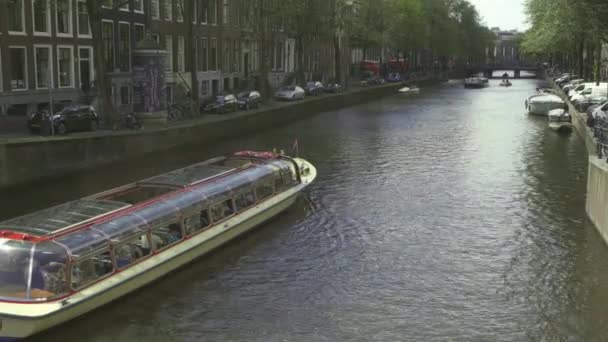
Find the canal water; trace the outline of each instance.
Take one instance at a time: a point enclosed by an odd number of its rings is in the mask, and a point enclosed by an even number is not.
[[[608,335],[608,250],[585,216],[586,154],[582,140],[575,135],[561,136],[549,130],[545,119],[526,116],[523,101],[539,84],[533,80],[515,80],[513,88],[500,88],[496,79],[488,89],[466,90],[457,81],[426,89],[417,98],[394,96],[364,105],[323,114],[248,137],[211,146],[194,146],[18,190],[0,197],[0,218],[6,218],[197,162],[216,155],[240,149],[289,148],[296,137],[299,141],[301,155],[316,164],[320,177],[292,208],[266,225],[169,276],[118,301],[33,339],[39,341],[427,341],[604,340]]]

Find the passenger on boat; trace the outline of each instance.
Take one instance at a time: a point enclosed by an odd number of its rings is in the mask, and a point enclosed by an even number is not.
[[[136,244],[129,243],[122,246],[116,250],[116,259],[117,267],[120,268],[124,267],[143,257],[145,254],[141,247]]]
[[[150,252],[153,247],[156,251],[157,250],[164,245],[162,238],[155,234],[151,234],[151,243],[149,243],[147,235],[142,235],[140,239],[141,241],[141,246],[144,250],[144,254]]]
[[[180,224],[174,223],[173,224],[169,225],[169,240],[167,244],[172,244],[180,240],[181,240],[182,236]]]

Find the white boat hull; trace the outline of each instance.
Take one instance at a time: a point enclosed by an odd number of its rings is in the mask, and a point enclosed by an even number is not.
[[[572,124],[567,122],[550,122],[549,124],[549,128],[554,131],[559,132],[569,133],[573,131],[574,128]]]
[[[564,105],[560,103],[552,102],[537,102],[531,101],[529,102],[528,103],[528,113],[534,115],[540,115],[547,116],[551,110],[562,108],[563,108]]]
[[[153,256],[133,266],[71,296],[57,302],[34,304],[3,303],[0,307],[0,341],[15,340],[33,335],[68,321],[111,302],[160,278],[182,266],[222,245],[240,235],[245,233],[282,212],[294,203],[298,195],[316,176],[316,169],[306,162],[307,167],[311,170],[308,176],[304,177],[302,184],[283,192],[256,206],[175,246],[168,250]]]

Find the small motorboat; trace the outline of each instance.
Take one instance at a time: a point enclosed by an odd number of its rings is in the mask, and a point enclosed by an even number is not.
[[[503,79],[501,83],[500,82],[500,86],[504,87],[508,87],[512,86],[512,83],[507,79]]]
[[[489,81],[487,78],[483,77],[471,77],[473,78],[469,78],[465,79],[464,83],[464,87],[467,88],[481,88],[488,87],[489,85]]]
[[[529,97],[526,101],[526,107],[529,114],[536,115],[540,115],[547,116],[551,110],[558,109],[567,109],[567,105],[564,100],[560,97],[556,95],[549,94],[543,93],[545,94],[539,94]]]
[[[421,89],[416,86],[411,86],[409,87],[404,87],[398,90],[399,93],[406,95],[410,95],[419,94]]]
[[[559,109],[555,109],[550,111],[548,115],[549,120],[549,128],[557,132],[562,133],[571,133],[573,130],[572,118],[566,109],[561,108]]]

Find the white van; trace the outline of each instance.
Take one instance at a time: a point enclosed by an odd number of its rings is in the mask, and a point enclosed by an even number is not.
[[[579,84],[568,92],[567,94],[569,98],[571,98],[575,95],[581,92],[587,88],[591,87],[597,83],[594,82],[588,82],[580,84]]]
[[[580,101],[584,99],[585,97],[590,96],[608,96],[608,83],[601,83],[598,87],[595,82],[594,84],[590,86],[585,88],[584,90],[577,94],[573,96],[572,95],[571,101],[574,102]]]

